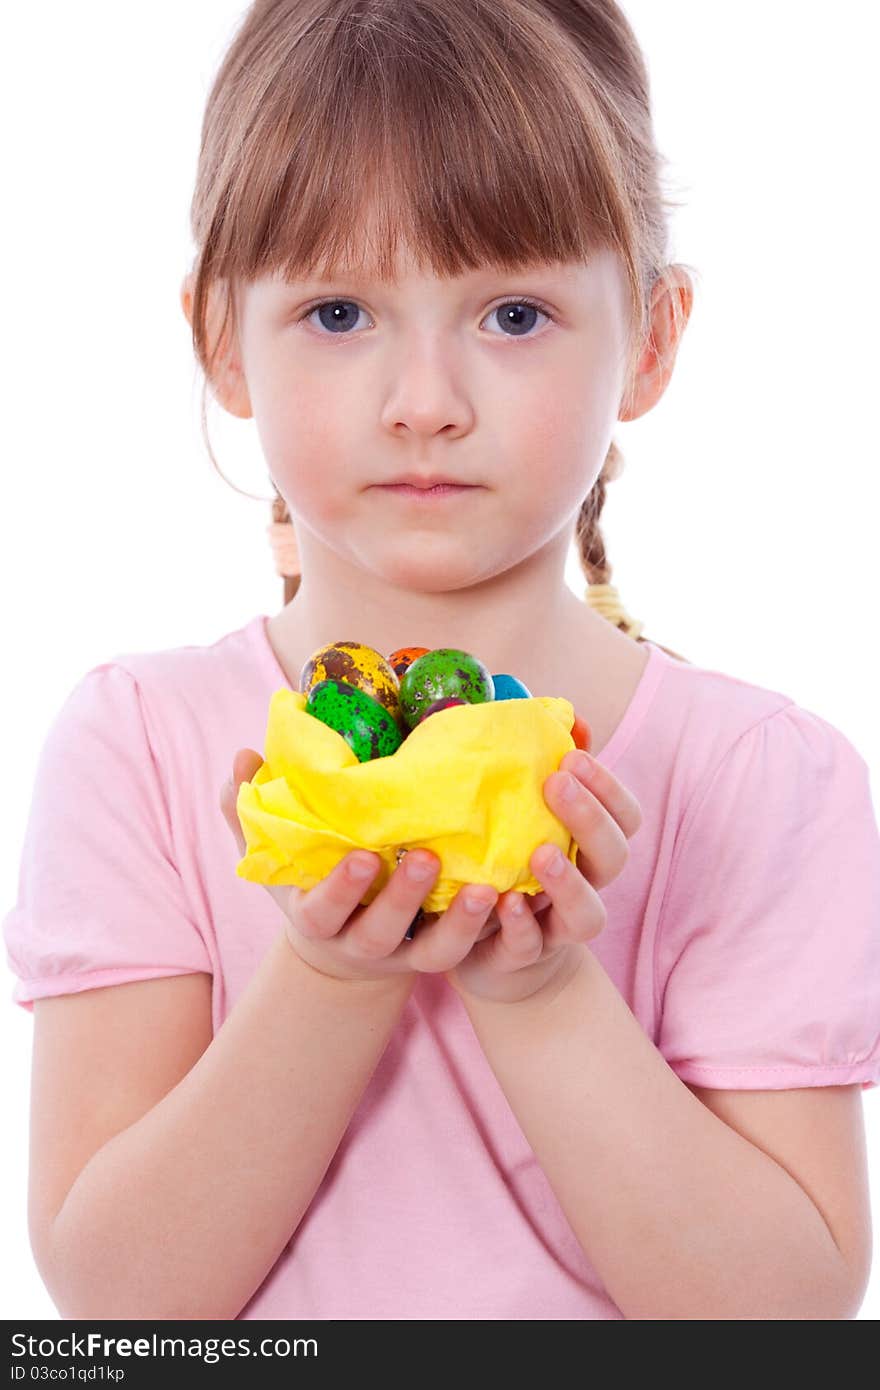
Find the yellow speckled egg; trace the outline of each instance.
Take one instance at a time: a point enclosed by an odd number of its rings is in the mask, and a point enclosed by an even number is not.
[[[386,709],[399,724],[402,720],[399,701],[399,681],[394,670],[380,652],[360,643],[349,641],[336,641],[314,651],[302,667],[299,682],[299,692],[306,695],[319,683],[326,680],[342,682],[361,691]]]

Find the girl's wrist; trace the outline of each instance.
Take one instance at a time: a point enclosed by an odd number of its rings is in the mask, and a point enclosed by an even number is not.
[[[296,929],[286,923],[279,935],[283,940],[284,952],[289,960],[308,974],[314,981],[327,984],[335,994],[340,989],[345,989],[351,996],[352,986],[357,987],[358,997],[374,996],[378,998],[407,998],[415,983],[416,975],[411,971],[390,972],[380,976],[346,976],[324,969],[319,962],[308,958],[309,942],[303,937],[301,946],[292,939],[292,932]]]

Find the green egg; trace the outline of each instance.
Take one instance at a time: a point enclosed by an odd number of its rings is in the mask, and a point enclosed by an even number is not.
[[[493,678],[488,668],[473,655],[463,650],[439,648],[431,650],[414,661],[406,670],[400,680],[400,709],[410,730],[421,721],[430,706],[441,699],[456,698],[470,704],[494,701],[495,695]]]
[[[346,740],[360,763],[393,754],[402,743],[403,736],[397,722],[385,707],[364,692],[339,680],[325,679],[312,686],[308,694],[305,710],[339,733]]]

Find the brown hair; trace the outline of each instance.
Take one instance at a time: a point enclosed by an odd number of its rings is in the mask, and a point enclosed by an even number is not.
[[[629,290],[629,378],[644,348],[654,284],[668,277],[666,206],[659,183],[662,163],[652,132],[647,69],[631,27],[614,0],[258,0],[249,7],[220,65],[207,99],[190,220],[195,244],[192,322],[194,352],[206,378],[202,396],[202,427],[211,461],[217,467],[207,434],[206,391],[229,324],[238,324],[237,283],[279,271],[292,278],[331,276],[341,264],[391,281],[398,240],[407,242],[419,265],[446,276],[489,265],[505,272],[548,261],[587,260],[595,249],[612,248],[622,259]],[[612,440],[601,473],[581,507],[575,532],[583,573],[590,584],[606,585],[612,576],[599,524],[608,481],[620,472],[623,457]],[[225,315],[211,345],[206,323],[210,291],[216,285]],[[273,522],[289,522],[288,507],[276,488]],[[285,604],[294,596],[300,578],[285,577]],[[672,293],[673,312],[680,323],[681,305]]]

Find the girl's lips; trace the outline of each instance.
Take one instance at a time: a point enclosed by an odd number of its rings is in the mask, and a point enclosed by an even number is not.
[[[443,484],[424,489],[405,484],[392,484],[390,485],[380,485],[381,490],[407,497],[423,502],[457,495],[476,490],[476,486]]]

